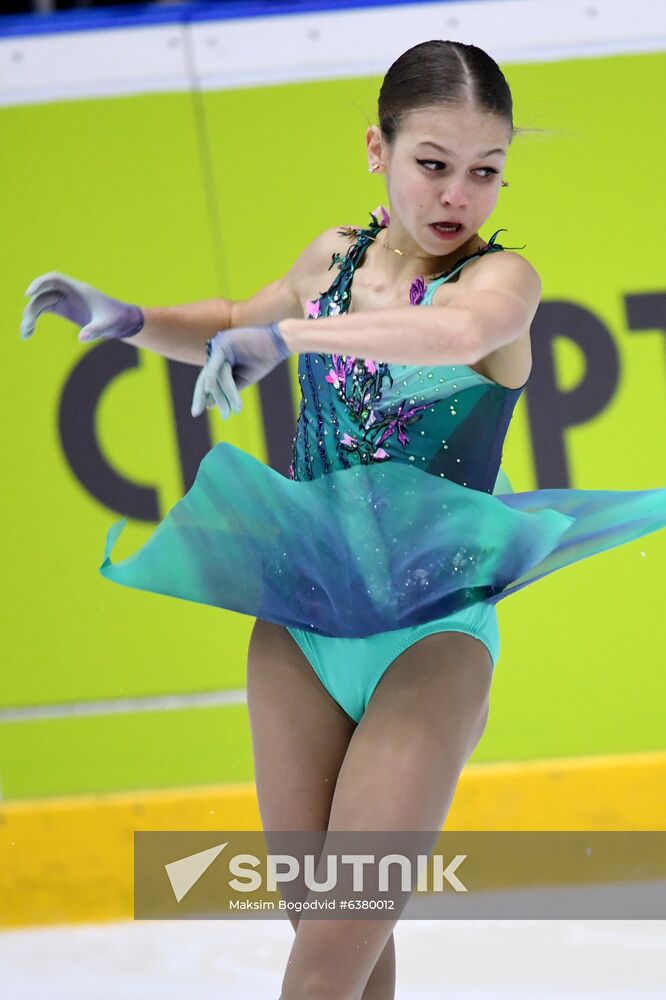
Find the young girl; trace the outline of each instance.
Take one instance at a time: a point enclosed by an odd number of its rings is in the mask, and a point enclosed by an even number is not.
[[[513,494],[500,471],[503,443],[514,408],[531,374],[530,326],[540,300],[540,276],[526,259],[478,233],[496,206],[513,131],[511,90],[495,61],[476,46],[437,39],[410,48],[390,67],[379,93],[378,123],[366,132],[369,171],[385,175],[391,211],[375,210],[367,226],[327,229],[306,248],[288,273],[246,301],[211,300],[182,307],[140,310],[54,272],[32,283],[21,335],[30,336],[39,312],[49,309],[82,326],[79,339],[122,338],[170,358],[203,366],[196,385],[192,413],[217,405],[224,419],[241,409],[240,390],[256,383],[291,354],[297,354],[301,405],[288,479],[228,443],[217,444],[204,459],[193,486],[137,554],[113,565],[109,555],[124,521],[111,527],[101,572],[112,581],[256,615],[248,653],[247,692],[260,812],[266,831],[440,831],[462,770],[484,731],[499,642],[495,605],[501,598],[561,567],[666,525],[666,489],[632,492],[553,489]],[[388,1000],[395,995],[394,920],[304,920],[292,915],[295,936],[280,999]]]

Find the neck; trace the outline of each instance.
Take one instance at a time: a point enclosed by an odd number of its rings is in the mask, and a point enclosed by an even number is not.
[[[447,254],[437,255],[424,254],[421,248],[415,247],[409,238],[401,244],[398,236],[393,237],[390,224],[387,228],[380,229],[375,238],[377,246],[374,256],[376,266],[392,280],[399,280],[421,276],[426,277],[442,273],[454,267],[458,261],[476,252],[484,242],[476,233],[457,247]],[[402,250],[402,255],[395,252],[396,248]],[[386,242],[390,247],[383,246]],[[408,249],[403,243],[407,243]]]

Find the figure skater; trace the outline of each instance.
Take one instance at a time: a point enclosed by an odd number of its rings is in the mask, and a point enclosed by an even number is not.
[[[223,441],[213,447],[201,462],[195,482],[137,553],[115,564],[109,556],[125,520],[110,527],[101,573],[118,583],[254,615],[247,665],[247,695],[260,815],[266,831],[440,831],[445,821],[461,771],[484,731],[499,643],[495,604],[552,571],[665,526],[666,490],[608,491],[553,489],[513,493],[500,468],[503,440],[531,370],[530,327],[542,293],[539,274],[523,256],[478,233],[496,207],[514,129],[510,88],[494,59],[473,44],[434,39],[409,48],[388,70],[379,94],[378,123],[366,129],[368,170],[385,176],[390,209],[372,212],[369,226],[336,226],[318,235],[284,275],[245,301],[214,299],[179,307],[139,309],[54,271],[31,284],[21,334],[30,337],[39,313],[49,310],[80,325],[79,341],[115,338],[201,368],[193,397],[193,416],[217,405],[224,419],[241,410],[241,392],[297,353],[301,404],[288,477]],[[390,1000],[395,992],[394,919],[301,919],[292,915],[296,932],[281,989],[281,1000]]]

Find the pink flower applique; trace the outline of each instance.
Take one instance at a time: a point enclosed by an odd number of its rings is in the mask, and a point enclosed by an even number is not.
[[[347,377],[353,369],[356,359],[350,357],[343,361],[343,356],[334,354],[331,355],[332,367],[324,379],[331,384],[338,390],[341,385],[345,387]]]
[[[307,314],[309,318],[316,318],[320,316],[321,307],[320,304],[320,299],[314,300],[308,300],[306,304],[307,310]]]
[[[383,205],[379,205],[371,214],[383,228],[389,226],[390,218],[389,214]]]
[[[358,447],[358,443],[356,439],[351,437],[345,432],[341,440],[342,444],[348,447],[356,448]]]
[[[418,305],[424,297],[426,289],[426,285],[422,276],[418,276],[412,283],[409,294],[410,305]]]
[[[380,447],[372,454],[373,458],[380,460],[390,457],[388,452],[384,449]]]

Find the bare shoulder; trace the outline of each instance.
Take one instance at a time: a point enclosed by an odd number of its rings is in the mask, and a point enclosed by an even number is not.
[[[319,294],[320,284],[324,281],[334,253],[345,252],[350,245],[350,237],[341,234],[342,226],[324,230],[304,248],[284,275],[261,289],[248,299],[233,301],[231,305],[232,326],[247,326],[273,323],[288,318],[304,318],[306,300]],[[326,283],[330,285],[331,277]]]
[[[504,250],[484,254],[464,268],[457,284],[461,292],[475,289],[500,290],[518,297],[528,306],[532,319],[536,311],[541,298],[542,284],[538,271],[524,256],[512,251]]]
[[[532,364],[530,328],[541,298],[541,281],[538,272],[527,259],[512,251],[489,252],[465,265],[454,285],[447,282],[438,288],[433,296],[433,305],[449,305],[459,296],[466,296],[470,293],[487,291],[500,293],[520,301],[521,323],[511,341],[485,355],[473,366],[476,371],[499,384],[509,388],[520,388],[529,376]]]
[[[334,255],[346,253],[352,242],[349,234],[344,232],[351,227],[337,226],[323,231],[307,246],[291,267],[285,278],[301,302],[318,295],[323,289],[322,284],[330,285],[333,277],[327,277]]]

